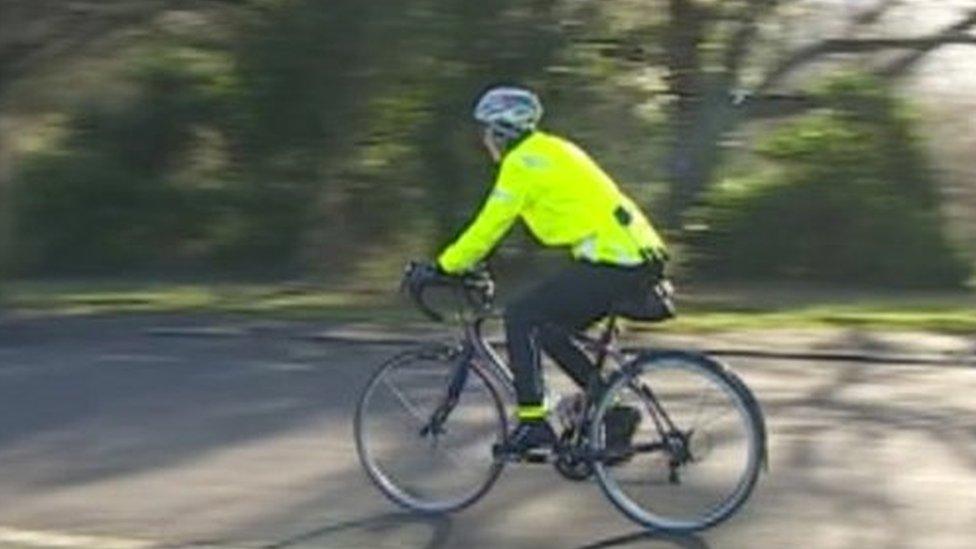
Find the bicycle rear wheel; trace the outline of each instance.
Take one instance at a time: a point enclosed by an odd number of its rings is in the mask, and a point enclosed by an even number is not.
[[[412,511],[434,513],[453,511],[469,505],[486,493],[501,472],[503,463],[493,457],[492,446],[503,441],[507,429],[505,412],[497,391],[481,371],[464,362],[470,359],[459,349],[437,345],[397,355],[378,370],[366,387],[356,411],[354,431],[360,461],[375,485],[392,501]]]
[[[610,500],[631,519],[649,528],[671,532],[689,532],[709,527],[728,518],[745,502],[754,487],[765,456],[765,430],[760,408],[746,386],[729,370],[707,356],[680,352],[647,353],[626,366],[613,381],[595,408],[590,428],[591,453],[596,457],[593,466],[599,483]],[[640,420],[631,441],[609,441],[604,419],[609,410],[623,405],[640,412]]]

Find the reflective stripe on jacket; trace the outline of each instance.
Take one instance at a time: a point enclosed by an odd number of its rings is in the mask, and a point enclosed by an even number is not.
[[[457,240],[445,249],[438,259],[441,268],[450,273],[464,272],[487,255],[520,216],[529,229],[544,245],[569,247],[574,258],[620,265],[635,265],[644,261],[648,255],[665,256],[665,244],[635,203],[622,193],[610,177],[581,149],[568,141],[537,130],[509,150],[502,159],[495,185],[478,215]]]

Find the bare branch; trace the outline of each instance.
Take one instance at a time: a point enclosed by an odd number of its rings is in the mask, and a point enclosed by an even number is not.
[[[888,11],[893,7],[901,5],[904,2],[901,0],[882,0],[873,7],[859,13],[853,18],[852,23],[858,26],[864,26],[874,24]]]
[[[737,31],[733,34],[725,51],[723,66],[730,80],[735,80],[748,53],[750,45],[758,33],[758,18],[765,12],[772,9],[778,4],[779,0],[751,0],[742,17],[742,22]]]
[[[778,83],[787,75],[800,66],[820,57],[835,54],[862,53],[892,49],[908,49],[927,52],[942,45],[951,44],[976,44],[976,37],[965,32],[976,24],[976,10],[972,10],[963,19],[935,34],[926,37],[904,38],[853,39],[849,38],[829,39],[800,49],[779,63],[756,88],[756,92],[765,92]]]

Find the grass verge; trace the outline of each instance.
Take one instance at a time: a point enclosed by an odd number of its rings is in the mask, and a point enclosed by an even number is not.
[[[345,291],[292,284],[252,284],[230,283],[193,284],[106,282],[13,282],[6,285],[4,306],[8,311],[58,315],[183,313],[236,314],[278,318],[365,321],[389,324],[420,320],[419,314],[392,292]],[[681,313],[678,319],[653,328],[666,331],[699,332],[751,329],[848,328],[965,333],[976,333],[976,295],[969,293],[910,295],[905,294],[869,295],[819,291],[781,299],[766,292],[758,299],[757,291],[723,292],[719,299],[713,291],[691,291],[679,303]]]

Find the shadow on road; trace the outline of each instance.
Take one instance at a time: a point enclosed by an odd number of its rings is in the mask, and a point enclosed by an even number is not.
[[[404,513],[391,513],[367,518],[348,521],[304,532],[281,541],[261,546],[261,549],[286,549],[311,542],[322,543],[326,546],[331,546],[330,542],[338,536],[351,535],[359,537],[365,535],[398,537],[401,530],[418,525],[429,527],[430,537],[426,544],[416,546],[426,549],[446,548],[451,529],[451,520],[449,516],[435,515],[427,516]]]
[[[6,516],[41,514],[50,522],[130,520],[151,532],[162,523],[158,516],[174,517],[163,537],[175,540],[219,540],[220,545],[296,549],[300,547],[477,547],[503,538],[511,543],[491,546],[608,548],[615,547],[709,547],[703,538],[628,531],[633,527],[601,500],[594,487],[569,486],[541,473],[512,470],[474,510],[454,517],[424,517],[388,512],[390,506],[369,483],[356,458],[351,439],[351,415],[360,391],[377,364],[395,352],[391,347],[312,344],[266,333],[246,338],[149,338],[132,319],[82,322],[29,333],[28,339],[0,339],[0,484]],[[972,374],[956,369],[883,366],[859,363],[785,363],[740,361],[735,366],[759,395],[770,422],[774,472],[745,511],[748,517],[707,536],[720,546],[750,546],[757,526],[767,546],[786,546],[799,528],[819,522],[819,535],[830,536],[839,523],[863,538],[865,546],[910,546],[904,540],[917,539],[912,520],[959,524],[969,508],[966,487],[976,467],[976,428],[971,411]],[[156,489],[155,500],[139,495]],[[937,539],[944,547],[954,533]],[[204,546],[176,542],[173,547]]]
[[[652,532],[643,530],[633,533],[597,541],[580,547],[577,549],[601,549],[621,547],[640,544],[642,546],[650,542],[659,542],[654,546],[690,549],[710,549],[708,543],[702,538],[696,535],[690,534],[678,535]]]
[[[34,326],[32,339],[9,345],[0,340],[0,426],[0,463],[6,468],[8,482],[33,490],[82,485],[179,466],[210,454],[283,433],[308,422],[321,421],[326,425],[345,425],[357,391],[343,388],[360,386],[375,366],[389,351],[359,351],[354,354],[340,348],[304,344],[277,337],[163,339],[146,337],[136,324],[91,320],[64,326]]]

